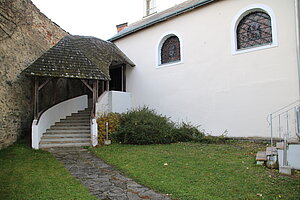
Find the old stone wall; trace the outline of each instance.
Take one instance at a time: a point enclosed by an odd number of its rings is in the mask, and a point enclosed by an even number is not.
[[[20,135],[29,133],[32,119],[32,98],[32,85],[31,78],[24,76],[21,72],[27,67],[36,59],[60,40],[64,35],[69,34],[50,20],[36,8],[30,0],[0,0],[0,149],[5,147],[15,142]]]

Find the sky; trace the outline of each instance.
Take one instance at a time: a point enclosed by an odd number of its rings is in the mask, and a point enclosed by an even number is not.
[[[142,0],[73,0],[31,0],[40,10],[40,11],[66,31],[74,35],[94,36],[105,40],[110,38],[117,33],[116,25],[127,22],[131,23],[142,19],[143,13],[143,4]]]
[[[116,25],[127,22],[130,24],[143,18],[143,0],[31,0],[40,10],[43,13],[50,19],[62,28],[71,34],[76,35],[92,36],[107,40],[117,33]],[[163,10],[177,3],[184,1],[185,0],[156,0],[159,8],[158,11]]]

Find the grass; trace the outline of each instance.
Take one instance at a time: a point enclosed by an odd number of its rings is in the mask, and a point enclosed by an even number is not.
[[[84,200],[92,200],[97,198],[90,195],[87,189],[78,181],[70,175],[70,173],[64,168],[62,164],[55,159],[50,153],[38,150],[34,150],[21,144],[17,144],[2,150],[0,150],[0,199],[6,200],[27,200],[60,199],[73,200],[77,199]]]
[[[213,199],[211,200],[238,199],[300,199],[300,180],[299,176],[285,176],[281,175],[275,170],[271,170],[255,164],[255,155],[256,151],[264,147],[258,144],[250,143],[214,144],[188,143],[178,143],[167,145],[122,145],[116,144],[90,149],[97,155],[142,184],[152,188],[156,191],[169,194],[172,199],[190,200]]]

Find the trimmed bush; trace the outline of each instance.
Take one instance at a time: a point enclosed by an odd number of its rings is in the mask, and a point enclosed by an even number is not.
[[[224,135],[218,136],[207,135],[202,138],[198,140],[196,140],[197,142],[209,144],[224,144],[228,142],[227,136],[226,138]]]
[[[129,111],[121,117],[120,127],[118,131],[112,134],[111,137],[116,141],[127,144],[166,144],[172,142],[172,135],[174,128],[174,124],[166,117],[158,114],[153,110],[152,110],[147,107],[140,108]]]
[[[110,137],[110,134],[116,132],[118,129],[120,125],[120,122],[121,114],[115,113],[104,113],[106,114],[102,114],[97,120],[98,128],[98,144],[100,145],[104,144],[104,143],[106,136],[106,122],[108,122],[108,132]]]
[[[198,141],[202,140],[205,135],[204,133],[198,130],[198,127],[194,126],[189,123],[182,122],[182,124],[178,127],[173,130],[172,138],[172,142],[183,142],[194,141]]]
[[[113,141],[128,144],[164,144],[180,142],[196,141],[200,141],[204,137],[204,133],[199,131],[197,127],[190,124],[184,122],[179,125],[175,125],[168,117],[157,114],[154,110],[150,109],[147,107],[142,107],[128,112],[121,117],[119,130],[115,132],[110,135]]]

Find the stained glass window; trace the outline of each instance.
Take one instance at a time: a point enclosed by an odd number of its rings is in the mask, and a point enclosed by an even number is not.
[[[170,36],[163,44],[161,50],[161,64],[169,63],[171,62],[180,61],[181,58],[180,53],[180,42],[177,36]]]
[[[256,11],[249,14],[242,18],[237,27],[237,49],[242,49],[251,47],[260,46],[273,43],[272,42],[272,31],[271,20],[270,16],[266,13],[260,11]]]

